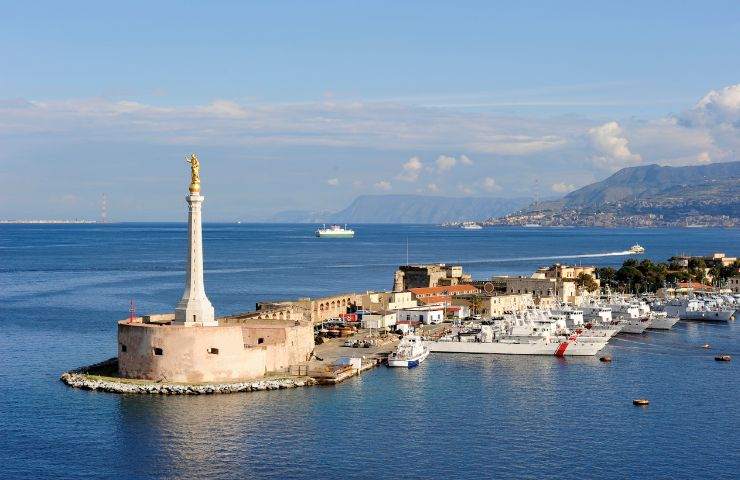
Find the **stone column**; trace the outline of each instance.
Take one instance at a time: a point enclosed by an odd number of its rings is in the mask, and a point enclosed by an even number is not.
[[[185,197],[189,207],[189,216],[188,220],[189,232],[188,267],[186,274],[186,281],[184,293],[175,310],[175,324],[197,326],[217,326],[219,322],[215,320],[214,308],[207,297],[204,289],[203,270],[202,232],[201,225],[201,205],[204,199],[198,192],[194,192]]]

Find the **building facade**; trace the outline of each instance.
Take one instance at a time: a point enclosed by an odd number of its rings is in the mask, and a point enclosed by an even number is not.
[[[399,292],[416,288],[444,286],[456,285],[471,282],[472,278],[469,274],[465,274],[461,266],[448,265],[444,264],[430,264],[428,265],[408,265],[400,266],[394,275],[394,282],[393,291]]]

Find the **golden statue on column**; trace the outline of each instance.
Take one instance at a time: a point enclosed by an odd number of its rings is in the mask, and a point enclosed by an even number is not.
[[[191,183],[188,190],[192,193],[196,193],[200,191],[200,163],[195,153],[193,153],[185,162],[190,163],[191,167]]]

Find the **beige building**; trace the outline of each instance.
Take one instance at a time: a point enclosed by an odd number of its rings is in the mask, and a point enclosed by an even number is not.
[[[448,265],[444,264],[431,264],[427,265],[408,265],[400,266],[395,273],[393,291],[399,292],[415,288],[420,288],[455,285],[472,282],[472,278],[469,274],[465,274],[461,266]]]
[[[531,294],[495,294],[473,295],[462,295],[451,298],[452,305],[459,305],[469,307],[473,313],[474,302],[480,302],[476,313],[486,317],[496,317],[501,316],[508,312],[518,312],[524,309],[529,305],[533,305],[533,295]]]
[[[371,329],[382,329],[387,330],[396,325],[397,321],[397,311],[378,311],[380,312],[364,313],[362,315],[361,322],[362,328]]]
[[[576,283],[577,277],[582,273],[590,275],[599,286],[599,281],[595,275],[595,267],[589,266],[570,266],[555,264],[551,266],[539,268],[531,277],[518,276],[514,277],[504,276],[493,277],[491,281],[493,285],[509,294],[532,294],[535,299],[543,297],[554,297],[561,301],[572,303],[579,303],[581,292]]]
[[[720,252],[716,252],[704,258],[707,260],[714,262],[718,262],[722,264],[722,266],[731,266],[737,259],[737,257],[729,257],[725,255],[725,253]]]
[[[347,293],[319,298],[310,298],[308,297],[293,301],[258,302],[256,308],[258,312],[263,311],[293,309],[297,309],[309,312],[310,321],[316,324],[322,323],[330,319],[337,318],[342,314],[348,313],[348,309],[356,307],[361,301],[362,296],[356,293]]]
[[[733,276],[735,277],[730,277],[728,280],[728,288],[734,293],[740,293],[740,276]]]
[[[359,305],[363,310],[376,311],[399,310],[399,309],[416,307],[418,303],[411,292],[369,292],[362,295],[359,301]]]

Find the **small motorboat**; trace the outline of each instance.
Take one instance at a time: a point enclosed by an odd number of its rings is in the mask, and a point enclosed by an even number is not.
[[[426,359],[429,354],[429,349],[422,341],[418,335],[407,335],[401,339],[396,350],[389,355],[387,365],[390,367],[404,367],[409,368],[417,366]]]

